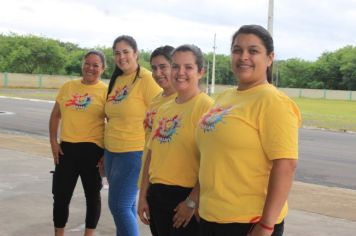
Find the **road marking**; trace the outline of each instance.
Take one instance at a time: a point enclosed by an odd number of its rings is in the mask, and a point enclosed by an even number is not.
[[[16,113],[12,112],[4,111],[0,111],[0,115],[13,115]]]

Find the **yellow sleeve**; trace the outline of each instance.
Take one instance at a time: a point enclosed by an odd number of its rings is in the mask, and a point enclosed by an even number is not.
[[[59,102],[57,103],[61,104],[61,101],[63,97],[65,91],[67,90],[69,82],[67,82],[63,84],[60,88],[56,97],[56,102]]]
[[[152,99],[158,95],[162,90],[159,86],[154,80],[152,76],[147,75],[143,78],[144,80],[144,89],[145,87],[144,96],[144,101],[147,106],[149,106],[151,103]]]
[[[262,146],[269,160],[271,160],[283,158],[298,159],[298,132],[301,122],[301,117],[299,109],[293,101],[286,97],[277,97],[277,99],[271,100],[264,105],[261,114],[259,124],[260,137]]]

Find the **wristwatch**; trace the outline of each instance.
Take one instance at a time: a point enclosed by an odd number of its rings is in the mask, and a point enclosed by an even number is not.
[[[196,202],[194,201],[188,196],[185,201],[186,204],[189,208],[194,209],[195,209],[196,205]]]

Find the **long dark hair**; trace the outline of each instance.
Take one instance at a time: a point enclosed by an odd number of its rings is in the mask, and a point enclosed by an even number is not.
[[[232,49],[235,38],[240,34],[252,34],[260,38],[267,51],[267,55],[270,55],[273,51],[274,53],[274,46],[273,39],[269,32],[266,29],[259,25],[244,25],[239,28],[239,30],[235,32],[232,38],[231,49]],[[266,73],[267,77],[267,81],[272,84],[272,75],[273,61],[271,65],[271,66],[268,67]]]
[[[134,38],[130,36],[126,35],[121,35],[114,40],[112,48],[113,52],[115,52],[115,50],[116,44],[122,41],[124,41],[132,48],[135,53],[138,53],[138,49],[137,44]],[[116,81],[117,77],[123,74],[123,72],[116,64],[113,72],[111,76],[108,88],[107,96],[110,94]],[[138,63],[138,68],[137,68],[135,77],[133,82],[131,83],[134,83],[139,76],[140,70],[140,66]]]

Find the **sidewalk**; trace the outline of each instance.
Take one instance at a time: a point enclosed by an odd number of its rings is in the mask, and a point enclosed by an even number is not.
[[[22,235],[41,236],[53,235],[52,214],[51,177],[49,172],[53,167],[48,140],[40,137],[0,133],[0,236],[18,236]],[[289,198],[290,211],[286,221],[285,236],[333,236],[356,235],[356,191],[295,182]],[[83,234],[83,224],[85,204],[83,192],[79,182],[73,197],[70,212],[70,216],[67,228],[67,236],[79,236]],[[115,235],[115,229],[112,218],[107,206],[107,189],[102,189],[102,214],[97,231],[97,236],[110,236]],[[141,236],[150,236],[148,227],[139,223]]]

